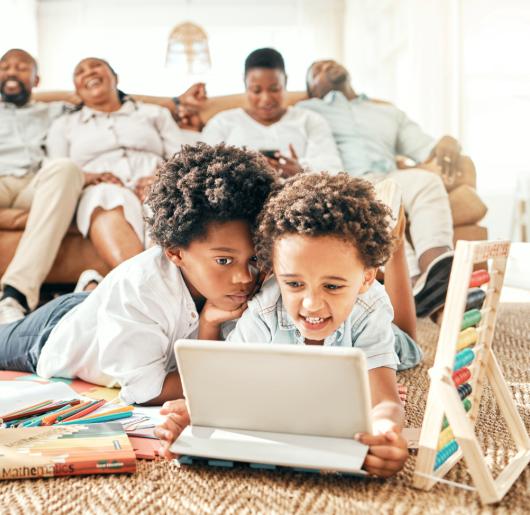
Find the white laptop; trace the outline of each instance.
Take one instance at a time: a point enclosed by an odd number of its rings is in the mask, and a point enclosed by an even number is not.
[[[258,344],[240,344],[214,341],[180,340],[175,344],[176,357],[192,423],[171,446],[171,451],[178,455],[232,461],[239,461],[268,466],[273,465],[364,474],[361,470],[368,448],[352,438],[359,432],[371,432],[371,405],[365,356],[359,349],[300,345]]]

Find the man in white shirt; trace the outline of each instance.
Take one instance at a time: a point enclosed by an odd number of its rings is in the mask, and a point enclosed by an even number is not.
[[[17,208],[29,210],[29,215],[24,233],[13,258],[1,280],[2,294],[0,302],[0,325],[23,318],[28,311],[34,309],[38,305],[40,287],[52,266],[62,240],[72,220],[78,199],[86,179],[80,169],[67,159],[59,159],[45,163],[44,142],[49,127],[54,118],[62,113],[63,103],[30,102],[32,88],[39,83],[37,63],[31,55],[21,49],[11,49],[0,58],[0,208]]]
[[[403,194],[403,202],[410,224],[410,232],[413,248],[408,244],[407,257],[410,274],[415,282],[414,291],[418,316],[426,315],[443,305],[452,261],[453,234],[451,213],[447,193],[440,177],[423,169],[415,168],[397,171],[396,155],[403,155],[419,163],[436,159],[445,173],[452,173],[460,155],[460,144],[450,136],[444,136],[437,142],[401,111],[389,103],[369,99],[366,95],[358,94],[353,89],[348,71],[340,64],[331,60],[313,62],[307,73],[307,88],[310,99],[297,105],[322,115],[330,125],[346,171],[353,175],[376,181],[389,177],[400,186]]]

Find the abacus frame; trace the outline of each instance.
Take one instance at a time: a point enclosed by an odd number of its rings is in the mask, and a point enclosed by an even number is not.
[[[510,245],[508,241],[488,242],[458,241],[456,248],[434,364],[430,371],[430,385],[425,414],[420,437],[413,485],[419,489],[428,490],[464,457],[466,464],[482,503],[491,504],[501,500],[530,461],[530,439],[492,348],[498,307]],[[468,415],[452,380],[453,365],[456,352],[456,343],[461,327],[473,265],[491,259],[490,278],[485,299],[481,310],[482,318],[477,329],[479,336],[474,347],[475,357],[470,366],[472,392],[470,398],[472,405]],[[518,451],[499,475],[494,479],[486,461],[475,433],[474,427],[479,413],[481,396],[486,378],[491,386],[499,408]],[[460,448],[435,471],[434,466],[444,413]]]

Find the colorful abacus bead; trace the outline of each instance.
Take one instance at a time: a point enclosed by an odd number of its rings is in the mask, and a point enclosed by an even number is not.
[[[438,442],[438,445],[437,450],[441,450],[446,444],[453,440],[454,440],[454,435],[450,427],[446,427],[440,434]]]
[[[481,318],[481,312],[477,309],[473,309],[464,313],[464,314],[461,326],[462,331],[467,328],[476,325],[480,322]]]
[[[478,333],[476,327],[469,327],[460,332],[457,340],[457,344],[456,349],[461,350],[465,348],[475,344],[478,338]]]
[[[480,288],[472,288],[468,290],[466,302],[465,311],[468,311],[472,309],[481,309],[486,296],[486,292]]]
[[[469,412],[471,408],[472,404],[470,400],[466,398],[467,399],[464,399],[462,403],[466,412]],[[441,430],[443,431],[444,430],[449,426],[448,421],[446,417],[444,417]]]
[[[472,387],[468,382],[457,387],[457,390],[461,400],[465,399],[467,397],[471,394],[472,390]]]
[[[489,282],[490,281],[490,277],[488,271],[484,270],[476,270],[471,274],[469,288],[478,287]]]
[[[453,371],[456,371],[466,366],[471,363],[475,359],[475,355],[472,349],[466,348],[458,353],[455,357],[454,368],[453,366]]]
[[[455,385],[455,386],[459,386],[467,382],[471,377],[471,373],[469,369],[470,368],[464,367],[452,373],[452,379]]]
[[[458,444],[454,439],[447,444],[439,451],[438,451],[436,456],[434,470],[436,470],[448,460],[450,456],[452,456],[458,449]]]

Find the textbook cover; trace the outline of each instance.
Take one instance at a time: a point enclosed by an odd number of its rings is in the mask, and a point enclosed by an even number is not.
[[[67,476],[73,475],[124,473],[134,473],[136,469],[136,456],[129,440],[121,425],[116,423],[99,423],[101,424],[14,428],[0,430],[0,479],[18,479]]]

